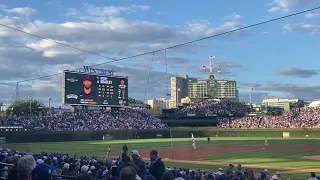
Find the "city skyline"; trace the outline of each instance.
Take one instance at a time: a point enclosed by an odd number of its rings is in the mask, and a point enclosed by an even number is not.
[[[16,0],[5,0],[0,3],[0,24],[40,36],[94,53],[90,54],[16,31],[0,25],[0,41],[2,45],[0,52],[0,86],[3,90],[0,94],[0,101],[7,105],[12,102],[17,81],[39,77],[44,78],[19,83],[19,94],[22,99],[29,98],[39,99],[47,104],[51,97],[51,105],[56,107],[61,104],[61,97],[62,71],[66,69],[73,70],[84,66],[112,61],[101,56],[119,59],[172,46],[189,41],[214,35],[307,9],[320,6],[320,0],[311,0],[306,3],[302,0],[291,1],[281,0],[271,0],[264,2],[249,0],[244,2],[222,1],[218,2],[204,1],[191,2],[187,4],[180,0],[176,1],[147,2],[140,0],[132,1],[118,1],[111,3],[106,3],[101,0],[96,0],[89,3],[72,0],[67,2],[55,1],[40,1],[24,2]],[[319,67],[317,60],[320,54],[317,50],[319,46],[320,28],[320,11],[318,10],[273,22],[187,45],[141,56],[126,60],[103,65],[96,68],[115,70],[118,75],[128,76],[129,82],[129,97],[142,100],[151,99],[155,97],[165,97],[169,90],[171,77],[187,74],[191,77],[198,78],[203,78],[203,66],[207,66],[208,72],[209,56],[215,56],[213,63],[221,68],[221,72],[217,78],[222,79],[236,80],[239,92],[240,101],[249,103],[249,87],[253,88],[252,95],[252,102],[259,103],[264,99],[264,94],[268,92],[268,97],[291,98],[297,98],[309,101],[320,98]],[[45,76],[61,72],[59,75],[45,77]],[[149,66],[153,58],[152,68]]]

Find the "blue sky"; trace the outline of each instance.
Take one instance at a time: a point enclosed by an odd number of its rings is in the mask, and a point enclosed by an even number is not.
[[[122,0],[112,1],[93,0],[80,2],[75,0],[61,1],[45,1],[35,0],[31,1],[5,0],[0,2],[0,22],[7,25],[14,27],[64,43],[103,55],[115,58],[119,58],[163,48],[191,40],[208,36],[304,10],[320,6],[320,0],[280,0],[258,1],[254,0],[236,1],[227,0],[221,1],[211,1],[207,0],[197,1],[168,0],[156,1],[126,1]],[[248,87],[254,87],[253,98],[254,102],[260,102],[265,91],[272,97],[302,98],[309,101],[316,98],[320,98],[319,72],[320,66],[319,58],[320,32],[320,11],[311,12],[203,41],[184,47],[167,50],[168,62],[168,76],[187,74],[194,77],[203,77],[201,67],[208,64],[208,57],[212,55],[216,56],[215,64],[221,64],[221,72],[220,78],[237,79],[242,101],[248,101]],[[1,83],[13,83],[19,80],[55,73],[62,69],[73,69],[81,67],[85,64],[94,64],[109,61],[100,57],[90,55],[47,42],[0,27],[0,40],[6,44],[4,49],[0,53],[5,53],[0,60],[6,66],[0,72],[13,75],[9,78],[1,79]],[[129,92],[132,97],[139,99],[147,99],[164,96],[165,74],[165,67],[164,52],[155,53],[155,61],[151,72],[152,83],[147,86],[150,91],[144,98],[145,80],[148,72],[151,55],[145,56],[111,64],[102,67],[111,67],[117,70],[121,75],[129,75],[129,82],[138,82]],[[59,105],[61,90],[55,90],[51,93],[52,87],[61,86],[61,78],[57,77],[36,81],[35,95],[44,100],[51,94],[57,96],[55,103]],[[11,97],[10,93],[0,94],[0,98],[8,102]],[[22,70],[17,69],[13,72],[12,68],[17,68],[17,63]],[[22,84],[22,91],[29,92],[28,88],[24,89]],[[7,85],[8,89],[14,87]],[[7,56],[12,60],[8,61]]]

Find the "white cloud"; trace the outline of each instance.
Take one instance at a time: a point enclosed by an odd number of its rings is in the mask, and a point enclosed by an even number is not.
[[[71,8],[68,9],[67,15],[75,18],[84,19],[96,19],[105,17],[116,16],[120,15],[122,13],[132,13],[138,11],[146,11],[150,10],[150,6],[140,5],[133,5],[135,4],[128,6],[102,6],[104,7],[86,4],[85,3],[81,9]]]
[[[273,0],[272,7],[268,9],[268,12],[287,12],[291,10],[293,8],[304,8],[311,7],[320,3],[320,0]]]
[[[49,38],[56,41],[83,49],[92,52],[110,57],[117,58],[133,55],[171,46],[183,42],[200,37],[203,37],[245,26],[239,22],[226,22],[220,25],[214,26],[205,21],[187,23],[183,28],[176,28],[149,21],[128,20],[120,17],[107,18],[104,22],[86,20],[80,21],[69,21],[65,23],[58,23],[47,21],[31,20],[26,17],[13,18],[10,13],[7,17],[0,17],[0,22],[26,31],[30,33]],[[0,64],[0,78],[2,82],[15,82],[22,79],[45,76],[52,73],[57,73],[64,69],[76,69],[85,64],[87,65],[94,64],[98,62],[106,62],[106,60],[80,51],[56,44],[47,40],[40,40],[30,36],[4,28],[0,28]],[[150,55],[145,56],[102,66],[98,68],[114,69],[119,74],[129,76],[131,82],[137,82],[136,84],[132,83],[130,91],[130,96],[140,99],[144,99],[144,90],[146,86],[146,78],[148,74]],[[212,45],[201,42],[169,50],[167,59],[170,64],[169,68],[174,69],[170,72],[179,72],[174,70],[188,65],[191,66],[195,59],[187,58],[190,53],[197,53],[199,49],[208,48],[212,48]],[[57,105],[61,100],[61,75],[43,78],[35,81],[35,89],[34,98],[46,101],[49,95]],[[147,98],[153,98],[157,96],[164,96],[166,91],[165,86],[168,82],[165,79],[164,64],[163,51],[156,54],[155,62],[156,66],[153,67]],[[15,86],[13,85],[0,92],[0,99],[6,103],[11,102]],[[22,98],[28,97],[30,93],[30,85],[33,81],[30,81],[25,83],[21,83],[21,90],[20,94]],[[226,35],[220,38],[236,37],[247,35],[247,31],[242,31],[230,35]],[[76,9],[70,10],[68,12],[74,15],[84,15]],[[147,10],[147,7],[131,6],[136,10]],[[132,12],[135,10],[122,9],[120,13]],[[169,80],[173,73],[169,73]]]
[[[273,7],[269,9],[268,8],[268,12],[275,12],[288,11],[288,9],[285,9],[281,7]]]
[[[320,18],[320,13],[309,13],[304,16],[307,18]]]
[[[238,20],[242,18],[242,16],[238,14],[234,13],[233,14],[229,16],[225,16],[226,19],[230,19],[236,21],[234,20]]]
[[[304,32],[314,34],[319,34],[320,32],[320,24],[285,24],[284,26],[284,30],[285,29],[289,31],[296,32]]]
[[[4,10],[9,13],[13,13],[22,15],[26,16],[30,16],[36,13],[37,11],[37,10],[32,8],[26,7],[20,8],[21,7],[17,8],[9,9]]]

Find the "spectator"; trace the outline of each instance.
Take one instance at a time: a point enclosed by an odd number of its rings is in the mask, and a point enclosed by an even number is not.
[[[162,180],[174,180],[174,178],[171,172],[169,171],[168,171],[164,173]]]
[[[158,152],[156,150],[152,150],[150,153],[150,158],[151,162],[149,170],[150,170],[150,174],[154,176],[156,179],[157,180],[162,180],[163,175],[165,171],[165,166],[161,159],[161,158],[158,157]]]
[[[272,176],[271,180],[280,180],[281,172],[277,171],[275,175]]]
[[[119,167],[119,171],[120,173],[122,169],[126,167],[130,166],[134,168],[137,175],[138,176],[142,179],[141,177],[142,177],[141,171],[139,169],[136,165],[131,162],[130,161],[130,157],[126,156],[122,158],[123,162],[123,164]]]
[[[317,180],[316,175],[314,172],[311,172],[311,177],[307,180]]]
[[[226,176],[228,176],[233,174],[233,170],[234,166],[233,164],[229,164],[228,169],[226,171]]]
[[[34,157],[31,155],[24,155],[18,162],[17,168],[18,174],[18,179],[21,180],[30,179],[32,171],[36,166],[36,163]]]
[[[138,151],[137,150],[133,150],[132,152],[132,156],[133,162],[139,169],[141,173],[141,179],[144,180],[146,173],[146,168],[147,170],[146,164],[140,157],[140,155]]]
[[[52,178],[52,172],[50,166],[46,165],[48,164],[42,163],[40,164],[33,169],[32,174],[32,180],[51,180]]]
[[[137,173],[135,169],[136,168],[134,168],[131,166],[126,166],[128,167],[124,167],[120,172],[120,180],[136,180]]]

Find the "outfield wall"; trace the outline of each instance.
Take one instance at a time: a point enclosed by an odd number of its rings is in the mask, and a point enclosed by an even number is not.
[[[272,129],[250,130],[219,129],[215,128],[178,128],[170,130],[155,130],[151,131],[147,130],[143,131],[142,130],[138,131],[131,130],[129,131],[76,131],[72,132],[68,131],[57,132],[41,131],[30,131],[4,132],[0,132],[0,137],[4,137],[6,139],[6,143],[17,143],[40,142],[51,142],[74,141],[83,141],[102,140],[102,136],[105,136],[106,139],[112,139],[116,140],[127,139],[141,139],[164,138],[186,138],[191,137],[191,133],[193,133],[195,137],[266,137],[264,136],[273,137],[282,137],[284,132],[289,132],[291,138],[306,138],[306,134],[310,138],[320,138],[319,129]]]

